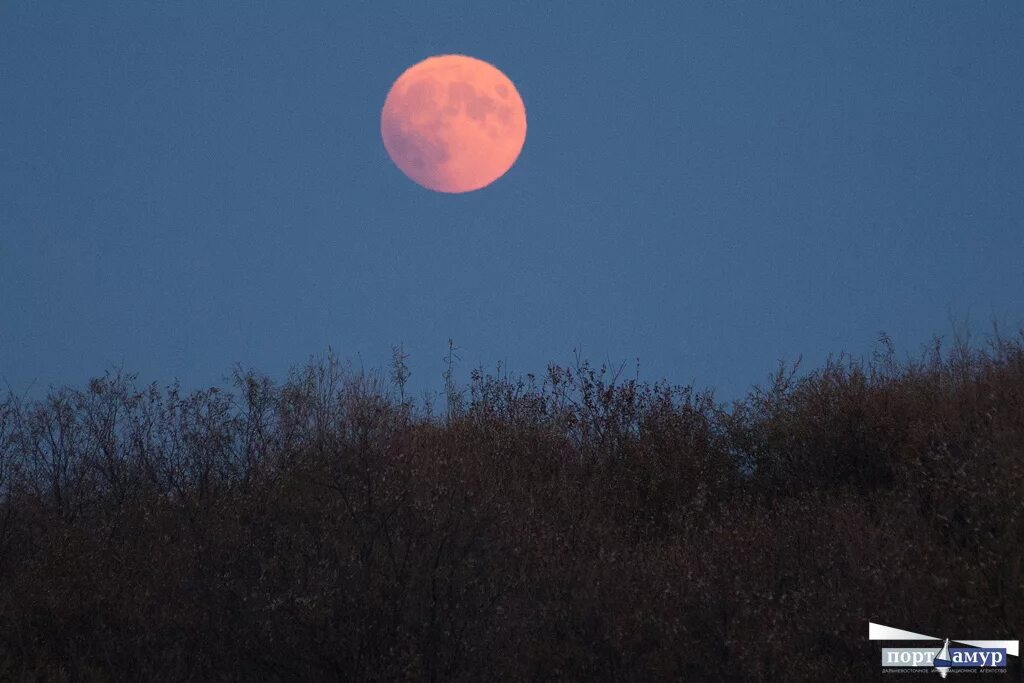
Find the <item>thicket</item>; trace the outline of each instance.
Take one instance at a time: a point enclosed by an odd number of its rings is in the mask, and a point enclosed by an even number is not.
[[[767,384],[728,406],[690,387],[650,384],[583,362],[520,379],[474,371],[469,386],[456,387],[449,372],[441,408],[415,404],[404,394],[408,371],[399,351],[391,378],[354,372],[330,356],[312,361],[281,382],[238,369],[229,388],[191,392],[142,384],[119,372],[30,401],[11,394],[0,405],[0,678],[159,680],[451,679],[455,680],[868,679],[879,676],[878,646],[867,641],[868,620],[926,633],[998,638],[1024,636],[1024,344],[997,339],[981,350],[962,344],[899,361],[884,339],[877,357],[862,362],[840,357],[805,375],[783,366]]]

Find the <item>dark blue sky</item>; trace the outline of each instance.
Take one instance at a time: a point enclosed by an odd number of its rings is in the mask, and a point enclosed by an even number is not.
[[[79,382],[115,364],[162,382],[178,377],[188,385],[218,383],[236,361],[275,375],[328,347],[369,367],[385,364],[392,344],[405,342],[417,389],[440,386],[441,359],[449,336],[462,348],[463,367],[505,361],[514,372],[542,371],[548,361],[569,361],[576,346],[594,361],[640,359],[643,376],[717,387],[724,398],[739,395],[783,358],[819,362],[830,352],[868,353],[881,329],[909,352],[966,315],[982,331],[994,315],[1012,329],[1024,319],[1024,2],[985,1],[748,3],[346,2],[54,2],[0,1],[0,375],[14,388]],[[379,139],[379,111],[392,82],[405,68],[430,55],[457,52],[498,65],[517,85],[526,104],[529,132],[519,163],[495,185],[468,195],[439,195],[416,186],[391,164]]]

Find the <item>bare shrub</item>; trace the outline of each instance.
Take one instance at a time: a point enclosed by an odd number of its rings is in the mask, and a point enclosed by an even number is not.
[[[0,410],[0,678],[180,680],[455,679],[856,679],[875,676],[877,657],[863,636],[866,620],[912,625],[923,632],[1024,633],[1024,506],[1024,345],[997,335],[987,348],[933,345],[921,358],[899,361],[886,337],[872,360],[834,359],[806,375],[785,365],[743,401],[720,405],[709,392],[623,377],[622,368],[596,367],[584,361],[523,378],[475,370],[467,387],[454,385],[455,346],[448,347],[443,419],[408,396],[405,350],[396,346],[390,378],[354,370],[329,353],[294,370],[281,383],[237,367],[226,390],[141,385],[121,371],[32,400],[8,395]]]

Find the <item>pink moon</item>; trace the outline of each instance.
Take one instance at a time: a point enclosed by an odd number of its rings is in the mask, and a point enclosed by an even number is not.
[[[386,98],[381,117],[381,133],[388,155],[404,174],[423,187],[444,193],[465,193],[486,187],[505,174],[517,160],[524,144],[527,126],[524,104],[515,86],[507,76],[489,63],[465,55],[442,55],[429,58],[410,67],[395,81]]]

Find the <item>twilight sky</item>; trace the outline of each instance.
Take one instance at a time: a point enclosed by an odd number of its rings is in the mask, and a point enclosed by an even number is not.
[[[438,387],[448,337],[460,346],[464,368],[503,361],[515,372],[541,372],[548,361],[568,362],[577,346],[593,361],[641,361],[642,376],[716,387],[723,398],[737,397],[783,358],[818,364],[830,351],[868,354],[882,329],[909,353],[965,316],[983,333],[993,316],[1012,329],[1024,320],[1024,2],[935,0],[767,3],[587,2],[139,2],[0,1],[0,378],[16,390],[82,381],[116,364],[160,383],[179,378],[188,386],[217,384],[235,362],[276,375],[328,347],[368,368],[385,364],[392,344],[405,342],[416,390]],[[379,116],[388,88],[403,70],[429,55],[462,52],[493,63],[514,81],[527,107],[528,137],[518,163],[492,187],[464,195],[438,195],[413,184],[390,162],[381,141]]]

